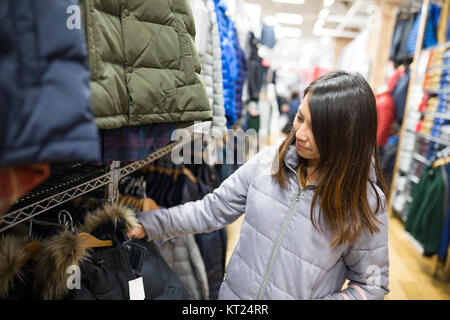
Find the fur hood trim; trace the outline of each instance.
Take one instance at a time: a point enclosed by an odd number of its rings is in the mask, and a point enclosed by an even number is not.
[[[64,231],[42,241],[43,248],[39,254],[35,258],[36,262],[34,278],[34,291],[43,299],[63,299],[68,292],[67,282],[73,271],[69,267],[74,266],[80,266],[82,262],[90,257],[89,251],[82,239],[73,234],[71,231]],[[127,208],[119,206],[107,205],[87,214],[83,224],[77,231],[90,233],[103,224],[112,221],[116,228],[120,217],[125,223],[127,230],[139,225],[138,219],[133,211]]]
[[[63,299],[66,294],[68,289],[67,284],[68,279],[71,274],[71,269],[68,268],[74,265],[78,267],[81,262],[89,257],[88,249],[85,245],[83,240],[75,235],[70,231],[64,231],[42,241],[43,247],[41,251],[35,258],[36,262],[35,269],[33,287],[35,293],[45,300],[54,299]]]
[[[26,237],[19,237],[9,234],[0,236],[0,299],[6,299],[14,283],[14,280],[24,281],[21,269],[22,268],[27,254],[25,249],[26,241]]]
[[[130,230],[140,225],[139,221],[134,211],[126,207],[119,205],[107,205],[90,213],[85,217],[84,223],[81,229],[84,232],[90,233],[98,227],[103,224],[107,222],[112,221],[116,229],[117,227],[117,223],[120,217],[125,221],[126,231]]]

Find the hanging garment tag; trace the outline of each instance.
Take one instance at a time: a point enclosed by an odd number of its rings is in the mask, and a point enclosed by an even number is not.
[[[130,300],[144,300],[145,298],[145,294],[143,282],[143,278],[139,276],[139,278],[132,280],[129,281],[129,292]]]

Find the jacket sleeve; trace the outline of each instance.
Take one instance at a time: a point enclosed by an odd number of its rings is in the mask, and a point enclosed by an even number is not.
[[[196,233],[211,232],[231,223],[245,212],[247,194],[251,172],[255,170],[255,166],[259,155],[255,155],[225,180],[224,180],[220,186],[211,193],[207,194],[202,200],[193,201],[180,205],[174,207],[144,212],[140,213],[138,217],[146,232],[149,240],[161,240],[173,238],[188,233]]]
[[[387,216],[386,205],[384,205],[383,210],[377,217],[381,224],[378,224],[380,231],[372,235],[367,229],[360,237],[350,248],[344,256],[344,261],[349,271],[347,277],[349,281],[347,288],[339,292],[325,296],[318,299],[327,300],[382,300],[389,292],[388,286],[389,268],[388,237],[388,220]],[[385,203],[384,196],[381,201]]]

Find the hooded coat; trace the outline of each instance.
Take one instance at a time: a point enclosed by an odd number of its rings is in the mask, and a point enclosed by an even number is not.
[[[33,275],[33,287],[35,295],[42,299],[101,300],[126,300],[130,299],[129,288],[129,281],[142,277],[146,300],[155,300],[192,299],[185,287],[173,270],[169,267],[154,244],[141,240],[127,240],[126,231],[138,225],[138,221],[133,211],[123,207],[107,206],[91,213],[87,214],[79,231],[89,233],[101,240],[112,240],[112,247],[87,248],[85,242],[71,231],[63,231],[42,241],[43,247],[34,259],[35,263]],[[78,266],[81,286],[68,287],[69,277],[74,276]]]
[[[192,12],[188,0],[167,1],[163,0],[147,1],[143,0],[125,1],[126,0],[113,1],[81,0],[81,9],[87,38],[89,65],[91,72],[92,103],[96,123],[100,129],[114,129],[124,126],[136,126],[150,123],[195,121],[210,120],[211,110],[205,88],[200,77],[201,66],[194,42],[195,26]]]
[[[220,299],[382,299],[388,292],[388,280],[389,270],[387,214],[384,195],[379,188],[375,186],[383,204],[376,214],[381,223],[379,232],[372,235],[368,230],[364,230],[359,238],[353,244],[345,243],[331,248],[331,231],[324,224],[325,236],[318,232],[311,223],[310,211],[315,185],[300,188],[295,170],[299,163],[299,159],[295,146],[291,146],[283,160],[290,169],[288,174],[289,182],[287,189],[283,189],[271,175],[271,169],[278,149],[273,146],[264,149],[239,168],[216,189],[201,200],[166,209],[140,213],[139,218],[146,231],[149,239],[164,239],[187,233],[210,232],[234,221],[246,212],[242,226],[239,241],[229,261],[219,295]],[[368,201],[373,210],[376,206],[376,194],[368,184]],[[341,291],[346,279],[350,280],[347,288]],[[318,209],[316,205],[314,213],[317,221]],[[372,171],[371,180],[375,183]]]

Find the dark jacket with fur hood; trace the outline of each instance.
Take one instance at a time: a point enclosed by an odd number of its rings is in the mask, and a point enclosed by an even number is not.
[[[43,241],[43,249],[37,257],[34,275],[34,291],[43,299],[70,299],[81,300],[90,299],[125,300],[129,299],[129,281],[142,277],[144,286],[145,298],[150,300],[157,299],[190,299],[188,292],[178,277],[169,267],[153,244],[142,240],[127,240],[126,231],[139,224],[133,211],[122,207],[107,206],[87,215],[79,231],[90,233],[101,240],[113,240],[113,246],[93,249],[88,249],[82,240],[70,231],[65,231]],[[77,283],[77,270],[80,276]]]

